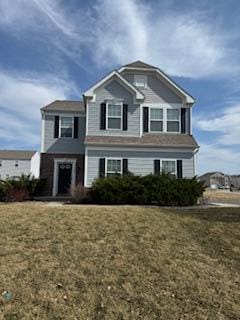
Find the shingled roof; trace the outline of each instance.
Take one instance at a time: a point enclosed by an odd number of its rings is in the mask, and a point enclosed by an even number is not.
[[[0,150],[0,160],[5,160],[3,159],[12,160],[30,160],[32,157],[36,152],[37,151],[31,150]]]
[[[197,148],[198,146],[196,141],[193,136],[184,134],[147,134],[142,137],[133,137],[101,136],[87,136],[85,139],[85,144],[90,145],[100,145],[105,146],[109,145],[114,146],[131,146],[140,147],[138,146],[145,147],[176,147]]]
[[[62,100],[57,100],[42,108],[40,109],[43,111],[62,111],[81,112],[85,112],[84,105],[82,101],[78,101]]]
[[[157,69],[157,68],[153,66],[143,62],[139,60],[137,61],[135,61],[129,64],[123,66],[125,67],[140,68],[153,68]]]

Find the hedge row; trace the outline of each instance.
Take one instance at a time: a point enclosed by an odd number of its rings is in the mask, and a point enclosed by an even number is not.
[[[184,178],[179,179],[172,175],[163,173],[163,174],[156,175],[138,176],[131,174],[121,176],[117,175],[95,180],[89,193],[90,201],[94,203],[109,204],[141,204],[150,205],[155,204],[161,206],[189,206],[197,204],[198,198],[202,196],[204,189],[203,182],[197,181],[196,177],[189,179]]]

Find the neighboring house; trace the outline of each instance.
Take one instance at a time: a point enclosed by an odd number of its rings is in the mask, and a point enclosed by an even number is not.
[[[86,187],[90,187],[96,178],[117,173],[124,174],[129,171],[135,174],[142,175],[161,172],[163,170],[179,177],[193,177],[196,173],[195,156],[199,148],[192,134],[192,123],[191,108],[196,100],[159,69],[143,62],[138,61],[114,70],[86,91],[83,95],[83,101],[56,101],[46,106],[41,109],[42,117],[41,167],[40,176],[47,179],[46,195],[54,195],[67,193],[71,184],[81,183]]]
[[[204,181],[206,187],[214,189],[223,188],[230,188],[231,183],[231,179],[230,176],[225,174],[221,172],[209,172],[199,177],[199,180]]]
[[[40,155],[37,151],[14,150],[0,150],[0,179],[4,180],[8,178],[19,178],[22,174],[27,175],[31,174],[37,178],[39,177]]]
[[[233,186],[235,188],[240,189],[240,175],[231,175],[231,186]]]

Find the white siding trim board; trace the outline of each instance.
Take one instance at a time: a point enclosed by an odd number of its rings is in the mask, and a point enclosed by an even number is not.
[[[159,148],[149,147],[145,147],[143,146],[138,148],[136,147],[127,146],[123,147],[105,146],[107,147],[101,146],[97,146],[99,145],[93,146],[89,146],[89,145],[86,147],[88,151],[96,151],[94,150],[101,151],[125,151],[142,152],[140,151],[147,152],[173,152],[190,153],[194,153],[195,150],[198,151],[198,147],[197,149],[191,148],[179,148],[175,147],[171,148],[167,147],[165,148],[163,147]]]

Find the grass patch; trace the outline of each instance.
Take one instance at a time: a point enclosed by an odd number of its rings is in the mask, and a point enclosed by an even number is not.
[[[123,206],[73,206],[53,207],[37,204],[0,205],[0,292],[7,290],[13,294],[13,299],[7,302],[0,298],[0,319],[96,319],[167,319],[198,319],[239,319],[240,313],[240,272],[240,209],[180,210]]]

